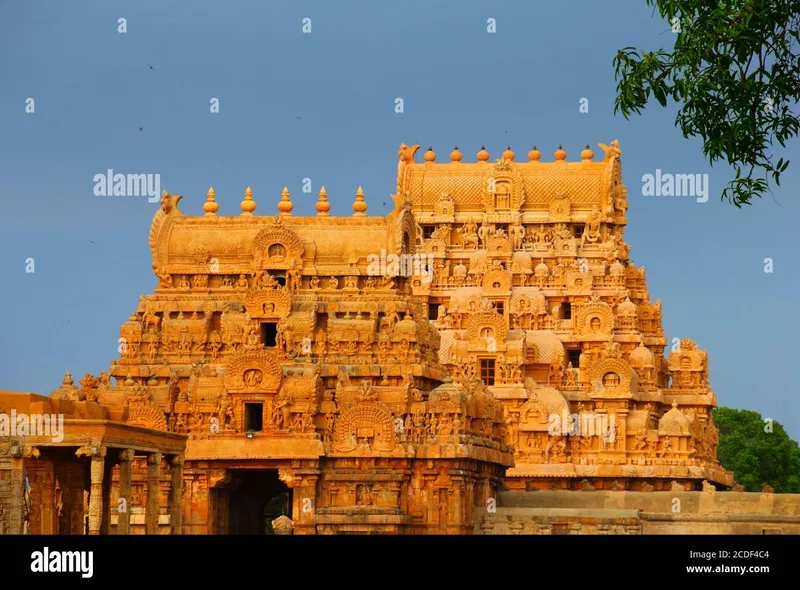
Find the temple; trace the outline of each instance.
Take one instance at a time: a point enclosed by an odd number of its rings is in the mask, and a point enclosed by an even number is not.
[[[710,414],[717,401],[708,385],[708,355],[688,339],[667,342],[661,322],[661,303],[651,303],[643,269],[632,264],[623,238],[627,200],[621,177],[620,148],[614,140],[599,161],[587,146],[578,162],[568,162],[561,147],[546,164],[534,147],[523,164],[509,148],[494,163],[484,148],[467,164],[457,147],[442,164],[431,149],[416,163],[417,146],[401,145],[394,210],[386,217],[368,217],[364,192],[358,188],[351,216],[333,217],[324,186],[313,216],[297,216],[285,187],[274,215],[258,215],[252,191],[247,188],[239,216],[219,216],[214,189],[208,191],[202,214],[190,217],[178,209],[182,196],[164,193],[148,234],[157,288],[144,297],[120,330],[120,357],[98,376],[85,375],[76,387],[70,375],[49,398],[52,412],[77,412],[68,442],[51,451],[45,438],[18,436],[0,451],[0,512],[16,514],[5,532],[20,532],[22,511],[31,513],[15,484],[26,470],[47,472],[46,494],[36,477],[27,486],[49,506],[28,530],[45,533],[76,532],[74,522],[89,509],[92,533],[469,534],[481,525],[480,514],[493,514],[501,494],[534,490],[567,491],[692,492],[733,486],[733,476],[716,461],[717,433]],[[53,504],[56,490],[65,489],[58,457],[88,483],[83,502]],[[76,450],[69,446],[100,423],[113,431],[114,436],[93,435]],[[24,408],[23,394],[5,393],[4,408]]]

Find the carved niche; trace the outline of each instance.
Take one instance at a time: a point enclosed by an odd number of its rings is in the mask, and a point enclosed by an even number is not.
[[[483,283],[484,295],[503,294],[510,292],[511,278],[510,272],[500,269],[492,269],[485,273]]]
[[[261,270],[265,268],[280,269],[288,269],[302,264],[304,248],[297,234],[286,228],[279,221],[269,228],[260,230],[253,241],[252,248],[253,254],[253,270]]]
[[[486,213],[489,214],[519,211],[526,200],[522,176],[514,167],[510,160],[500,159],[487,172],[485,177],[482,197]]]
[[[273,352],[264,350],[255,350],[238,353],[231,356],[226,365],[224,373],[224,379],[225,389],[230,393],[243,392],[276,393],[281,383],[281,369]]]
[[[508,329],[507,323],[504,317],[494,311],[484,311],[471,314],[466,324],[467,336],[469,343],[469,350],[472,351],[478,350],[492,352],[492,339],[497,351],[505,348]]]
[[[394,419],[388,408],[380,403],[375,401],[359,403],[344,409],[335,423],[333,440],[335,450],[343,453],[355,451],[360,445],[367,444],[370,450],[389,452],[393,450],[396,444]]]
[[[556,197],[550,205],[549,212],[551,222],[570,222],[571,202],[567,194],[562,192]]]
[[[614,315],[612,310],[609,305],[604,302],[599,301],[592,301],[580,307],[577,314],[575,326],[579,334],[610,336],[613,330],[614,324]]]
[[[246,298],[245,303],[247,311],[251,318],[256,319],[280,318],[288,316],[291,311],[291,297],[287,288],[276,288],[274,289],[262,289],[249,292]]]
[[[606,395],[616,397],[628,397],[635,396],[638,392],[638,378],[628,362],[620,358],[606,355],[591,367],[589,374],[594,394]]]
[[[442,192],[440,196],[437,200],[434,206],[434,212],[437,217],[453,217],[455,212],[455,207],[453,199],[447,192]]]

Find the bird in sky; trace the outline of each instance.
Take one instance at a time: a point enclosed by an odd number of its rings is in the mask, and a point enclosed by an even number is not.
[[[154,70],[154,67],[152,65],[148,64],[148,67],[152,70]]]
[[[139,131],[141,132],[143,131],[143,127],[139,127]]]
[[[93,244],[95,243],[95,242],[91,240],[88,241]]]

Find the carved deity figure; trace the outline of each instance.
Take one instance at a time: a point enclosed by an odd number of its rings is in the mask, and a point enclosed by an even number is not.
[[[478,236],[480,243],[481,248],[486,249],[488,246],[488,241],[494,233],[494,228],[488,224],[488,218],[484,216],[483,222],[478,231]]]
[[[471,218],[469,218],[466,223],[462,226],[461,231],[463,238],[463,247],[466,249],[477,249],[478,245],[478,240],[477,231],[478,227],[475,221]]]
[[[585,225],[584,231],[581,238],[581,248],[587,243],[595,244],[600,241],[601,236],[600,234],[602,218],[599,209],[595,206],[594,206],[589,217]]]
[[[514,223],[509,230],[510,238],[511,236],[512,246],[515,250],[521,249],[523,245],[523,241],[526,233],[525,227],[521,225],[519,217],[517,217]]]

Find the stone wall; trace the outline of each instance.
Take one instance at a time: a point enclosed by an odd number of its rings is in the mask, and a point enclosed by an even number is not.
[[[779,494],[705,491],[701,492],[657,492],[543,491],[533,492],[507,491],[501,493],[496,508],[492,513],[492,506],[476,509],[474,534],[800,534],[800,494]]]

